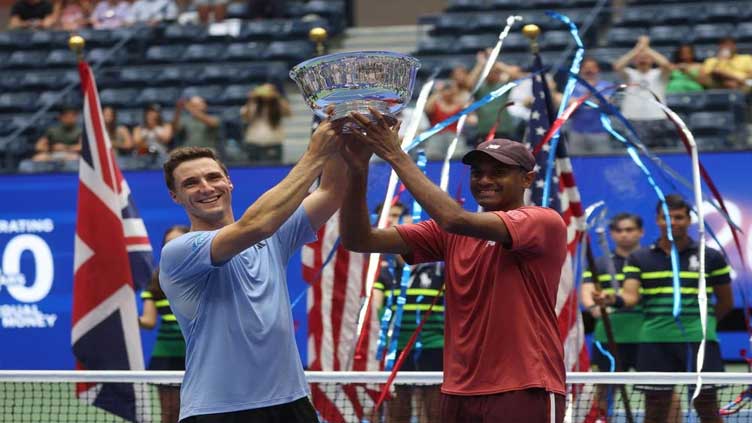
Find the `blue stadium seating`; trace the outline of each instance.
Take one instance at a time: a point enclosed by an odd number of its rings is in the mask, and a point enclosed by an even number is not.
[[[82,107],[82,98],[78,90],[72,90],[61,96],[59,91],[47,91],[40,94],[35,98],[34,110],[37,110],[47,106],[51,106],[50,109],[55,111],[60,110],[63,106],[72,107]]]
[[[418,42],[418,54],[424,55],[437,54],[450,54],[456,50],[456,38],[451,36],[439,36],[435,37],[426,37]]]
[[[204,41],[208,36],[207,28],[205,26],[193,25],[184,25],[172,24],[165,28],[163,36],[167,43],[180,43],[185,42],[196,43]]]
[[[233,43],[225,47],[225,58],[228,60],[247,61],[262,60],[262,54],[266,47],[266,43],[254,42],[246,42],[242,43]]]
[[[227,104],[243,104],[247,99],[248,93],[251,88],[251,86],[244,84],[240,84],[236,85],[231,85],[227,86],[222,94],[222,100]]]
[[[7,112],[30,112],[35,110],[35,101],[36,97],[35,93],[27,92],[20,92],[18,93],[6,93],[0,94],[0,111]]]
[[[543,34],[541,42],[541,49],[546,50],[562,50],[568,46],[573,40],[570,33],[566,31],[548,31]]]
[[[691,34],[689,26],[683,25],[676,25],[674,26],[655,26],[649,29],[649,33],[651,45],[660,45],[677,46],[688,41]]]
[[[200,86],[190,86],[185,88],[180,95],[180,97],[187,98],[194,96],[199,96],[205,99],[209,104],[222,103],[221,97],[224,90],[223,85],[202,85]]]
[[[652,22],[660,21],[661,12],[661,8],[631,6],[624,8],[620,17],[615,22],[615,24],[621,27],[643,27]]]
[[[446,11],[451,12],[474,11],[478,11],[486,9],[489,6],[485,0],[450,0],[446,9]]]
[[[146,67],[136,67],[128,66],[121,69],[119,73],[119,82],[124,86],[141,86],[155,84],[162,71],[162,69]]]
[[[68,49],[51,50],[45,60],[45,65],[49,67],[61,67],[70,68],[74,67],[77,63],[77,59],[75,54]]]
[[[314,54],[314,47],[309,41],[273,41],[269,43],[266,49],[262,51],[262,58],[266,60],[283,60],[292,65],[296,64],[310,57]]]
[[[740,15],[740,7],[732,3],[724,3],[718,2],[716,3],[711,3],[706,5],[705,10],[704,22],[723,23],[721,22],[730,23],[736,22]],[[744,7],[749,8],[749,4]]]
[[[151,63],[166,63],[177,62],[181,60],[184,51],[184,47],[175,45],[162,45],[160,46],[151,46],[146,50],[145,59]]]
[[[694,134],[701,136],[709,135],[712,136],[724,134],[730,134],[735,128],[735,123],[733,114],[728,112],[697,112],[691,114],[689,120],[689,125]]]
[[[624,28],[618,27],[616,28],[612,28],[608,33],[607,38],[609,46],[618,47],[630,47],[634,46],[640,36],[649,34],[645,28]]]
[[[182,61],[187,62],[222,61],[226,51],[226,45],[217,43],[214,44],[192,44],[186,47],[181,58]]]
[[[752,41],[752,22],[744,22],[737,25],[734,35],[738,41],[742,42],[747,41]]]
[[[734,29],[735,28],[733,24],[699,24],[694,27],[692,31],[693,43],[701,43],[716,42],[721,38],[733,35]]]
[[[124,50],[118,50],[113,52],[109,49],[105,48],[95,48],[90,50],[86,54],[86,58],[91,65],[102,63],[109,66],[120,66],[126,64],[128,61],[128,53]]]
[[[498,36],[490,34],[478,35],[462,35],[457,40],[456,51],[464,53],[475,53],[495,45],[498,38]]]
[[[87,47],[97,47],[112,46],[116,41],[113,35],[113,32],[108,30],[99,30],[88,28],[84,28],[79,30],[79,34],[86,40]]]
[[[173,87],[162,87],[156,88],[147,88],[140,90],[138,95],[133,103],[143,106],[156,103],[165,106],[173,106],[179,98],[181,93],[179,88]]]
[[[100,102],[103,104],[108,104],[118,108],[125,107],[133,105],[140,91],[139,89],[129,88],[121,88],[117,89],[107,89],[99,91]]]
[[[125,125],[129,127],[134,127],[142,123],[143,119],[143,109],[117,109],[117,122],[121,124]]]
[[[47,51],[26,51],[22,50],[20,51],[14,51],[8,58],[6,64],[6,68],[41,68],[46,66],[46,60],[48,53]],[[74,55],[68,51],[68,55]]]
[[[0,50],[16,50],[20,46],[25,46],[30,44],[31,37],[33,33],[30,31],[0,31]]]
[[[27,44],[33,49],[52,48],[66,48],[70,34],[66,32],[56,31],[32,31]]]

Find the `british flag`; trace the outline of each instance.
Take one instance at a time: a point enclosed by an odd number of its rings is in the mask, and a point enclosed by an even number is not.
[[[556,184],[558,188],[548,201],[549,206],[560,212],[567,227],[567,240],[568,254],[562,269],[557,299],[556,309],[561,339],[564,345],[566,371],[587,371],[589,367],[589,358],[585,342],[584,329],[578,303],[573,264],[576,258],[577,245],[583,235],[584,225],[584,213],[578,188],[576,184],[570,159],[567,154],[565,142],[562,138],[557,146],[555,154],[555,174],[552,178],[552,184]],[[534,61],[534,74],[532,82],[534,97],[527,134],[527,141],[532,148],[539,145],[548,131],[555,116],[553,112],[550,93],[543,72],[540,56],[536,54]],[[550,146],[546,143],[536,156],[538,177],[529,193],[529,203],[542,205],[545,170]]]
[[[116,163],[111,144],[104,126],[99,99],[93,74],[87,63],[82,61],[78,65],[84,99],[84,130],[79,167],[79,182],[74,260],[74,275],[72,325],[72,348],[77,361],[77,368],[88,370],[144,370],[144,365],[138,323],[134,284],[145,285],[153,271],[152,250],[145,227],[135,207],[127,184]],[[136,411],[148,407],[147,391],[132,384],[79,384],[76,391],[79,398],[130,421],[143,421],[147,416]]]
[[[311,286],[308,290],[307,306],[308,328],[308,369],[327,371],[380,371],[380,362],[375,358],[379,326],[375,308],[372,308],[369,333],[364,346],[365,356],[356,359],[356,344],[358,340],[357,321],[365,293],[366,255],[348,251],[338,243],[339,235],[339,213],[337,213],[318,231],[318,240],[303,247],[301,253],[303,265],[303,277]],[[361,384],[333,385],[311,384],[312,402],[324,421],[331,423],[359,422],[368,415],[378,395],[378,387]]]

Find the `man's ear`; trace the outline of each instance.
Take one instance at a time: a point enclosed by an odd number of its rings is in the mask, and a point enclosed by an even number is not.
[[[169,193],[171,198],[174,203],[179,204],[181,204],[180,203],[175,192],[173,190],[169,190]]]
[[[530,188],[535,180],[537,173],[536,171],[529,171],[531,172],[526,172],[523,177],[523,185],[525,189]]]

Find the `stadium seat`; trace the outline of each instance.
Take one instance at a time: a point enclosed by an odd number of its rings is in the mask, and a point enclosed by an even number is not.
[[[690,27],[682,25],[677,25],[675,26],[653,26],[649,31],[650,41],[652,45],[666,45],[675,47],[682,43],[686,43],[690,35]]]
[[[528,7],[539,9],[544,9],[551,10],[564,8],[569,6],[569,0],[528,0]]]
[[[95,48],[88,51],[86,55],[86,58],[91,65],[102,64],[109,66],[119,66],[128,63],[128,56],[126,50],[120,49],[112,52],[110,48]]]
[[[36,94],[31,92],[21,92],[17,93],[6,93],[0,94],[0,111],[5,112],[28,112],[35,111],[35,104]]]
[[[713,23],[733,23],[740,19],[740,9],[735,3],[730,3],[715,2],[705,4],[705,13],[703,19],[704,22]],[[747,4],[745,8],[749,8],[749,4]]]
[[[607,38],[609,46],[616,47],[630,47],[635,45],[639,37],[648,33],[647,29],[641,28],[611,28],[608,32]]]
[[[486,12],[477,14],[475,16],[472,20],[473,22],[472,26],[474,31],[488,33],[492,32],[497,34],[506,26],[506,15],[501,13]]]
[[[733,35],[734,27],[732,24],[699,24],[694,27],[692,31],[693,41],[695,43],[703,43],[716,42],[721,38]]]
[[[116,40],[113,36],[113,32],[110,30],[100,30],[88,28],[84,28],[79,30],[79,34],[86,40],[87,47],[99,47],[110,46],[116,42]]]
[[[249,91],[252,87],[246,84],[239,84],[235,85],[230,85],[226,87],[221,97],[225,104],[243,104],[246,102]]]
[[[283,60],[295,64],[308,58],[314,55],[314,47],[309,41],[274,41],[268,44],[267,48],[262,51],[262,57],[266,60]]]
[[[226,45],[222,44],[190,44],[185,50],[181,59],[186,62],[198,62],[223,60],[226,49]]]
[[[223,87],[220,85],[203,85],[201,86],[192,86],[185,88],[182,92],[181,97],[185,98],[189,98],[195,96],[199,96],[203,98],[210,104],[214,104],[221,103],[221,96],[223,92]]]
[[[43,71],[41,72],[24,72],[23,79],[18,83],[27,89],[34,89],[49,90],[62,88],[71,83],[79,82],[79,74],[75,71],[59,72]]]
[[[51,50],[45,60],[45,65],[49,67],[64,67],[71,68],[75,67],[77,63],[77,59],[75,54],[68,49]]]
[[[449,36],[439,36],[437,37],[427,37],[419,41],[418,46],[418,54],[424,55],[435,54],[451,54],[456,49],[456,38]]]
[[[678,114],[686,114],[703,110],[705,102],[705,97],[701,91],[697,93],[692,93],[670,94],[666,95],[666,105]]]
[[[226,14],[227,18],[234,19],[246,19],[249,17],[248,4],[245,2],[230,2],[227,6]]]
[[[177,62],[181,59],[184,49],[182,46],[172,45],[164,45],[160,46],[152,46],[147,49],[145,57],[148,62],[155,63],[166,63]]]
[[[244,23],[240,30],[239,38],[243,40],[271,40],[284,38],[288,38],[292,30],[292,25],[286,20],[257,20]]]
[[[46,59],[49,52],[43,51],[14,51],[7,60],[7,68],[38,68],[46,66]],[[76,58],[69,50],[68,54]]]
[[[475,54],[466,54],[464,55],[458,54],[443,56],[434,56],[418,57],[421,62],[421,67],[418,71],[419,77],[426,77],[432,74],[435,70],[439,70],[439,77],[447,77],[453,68],[457,66],[463,66],[469,69],[473,67],[475,60]]]
[[[717,136],[716,137],[710,136],[705,136],[703,137],[695,137],[695,141],[697,146],[699,150],[703,151],[724,150],[728,149],[732,143],[727,137]]]
[[[660,21],[661,8],[633,6],[629,6],[624,8],[620,17],[614,23],[620,27],[642,27],[651,22]]]
[[[266,47],[266,43],[254,42],[245,42],[243,43],[233,43],[225,47],[225,59],[233,61],[253,61],[262,60],[262,54]]]
[[[81,107],[82,105],[82,98],[78,90],[71,90],[61,96],[60,91],[49,91],[38,93],[35,99],[35,109],[49,107],[49,110],[58,111],[64,106]]]
[[[17,50],[21,46],[25,46],[29,45],[33,32],[29,31],[0,31],[0,49],[5,50]]]
[[[2,74],[2,78],[0,78],[0,92],[4,92],[17,91],[27,89],[23,82],[26,77],[31,71],[29,70],[24,70],[22,71],[4,71]],[[34,89],[33,85],[32,87],[28,87],[28,89]]]
[[[661,14],[656,17],[660,19],[653,19],[647,22],[653,21],[657,23],[676,25],[684,25],[695,22],[702,21],[704,18],[704,9],[696,7],[693,5],[682,5],[680,6],[664,7]]]
[[[541,49],[546,50],[562,50],[566,48],[573,40],[571,34],[566,31],[548,31],[543,33],[541,47]]]
[[[103,104],[107,104],[117,108],[132,106],[134,103],[140,91],[139,89],[125,88],[118,89],[107,89],[99,91],[100,102]]]
[[[58,31],[33,31],[30,36],[27,44],[33,49],[61,48],[65,48],[70,34],[66,32]]]
[[[457,52],[473,53],[493,47],[498,39],[499,36],[487,34],[485,35],[462,35],[457,40]],[[504,46],[507,47],[506,40]]]
[[[132,128],[142,123],[143,119],[143,109],[118,109],[117,112],[117,121],[121,124],[125,125]]]
[[[163,36],[168,43],[180,43],[184,42],[197,43],[207,39],[207,30],[205,26],[197,25],[187,25],[171,24],[165,28]]]
[[[731,133],[735,127],[733,114],[726,112],[697,112],[690,115],[689,121],[689,125],[694,134],[703,136],[708,135],[714,136]]]
[[[483,10],[487,8],[486,0],[449,0],[447,8],[445,10],[449,12],[476,11]]]
[[[438,35],[446,34],[449,35],[455,35],[468,32],[468,28],[475,26],[474,20],[471,24],[470,14],[443,14],[438,17],[434,27],[434,33]]]
[[[490,8],[498,10],[515,10],[521,8],[519,7],[524,7],[525,3],[517,0],[490,0],[488,1]]]
[[[742,42],[748,41],[752,41],[752,22],[744,22],[737,25],[734,35],[737,41]]]
[[[128,66],[122,68],[120,71],[119,80],[122,85],[127,86],[141,87],[147,85],[154,85],[158,80],[163,71],[162,69],[151,67],[138,67]]]
[[[146,88],[140,91],[140,93],[135,100],[135,102],[129,105],[137,105],[144,106],[155,103],[160,104],[163,106],[174,106],[174,105],[180,97],[180,89],[173,87],[161,87],[157,88]]]
[[[128,39],[130,44],[135,41],[146,42],[151,42],[155,37],[155,28],[148,26],[132,26],[128,27],[123,27],[110,30],[110,35],[112,38],[113,42],[117,42],[123,39]]]
[[[588,50],[588,55],[593,58],[599,63],[600,67],[603,71],[611,71],[613,62],[615,61],[624,54],[631,49],[622,47],[623,48],[596,48]]]
[[[301,19],[289,20],[289,37],[296,39],[307,39],[310,29],[316,27],[320,27],[329,28],[330,26],[326,20],[322,19],[309,19],[303,20]]]

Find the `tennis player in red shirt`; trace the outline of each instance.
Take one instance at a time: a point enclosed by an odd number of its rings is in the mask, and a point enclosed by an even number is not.
[[[535,179],[535,158],[520,142],[502,139],[484,142],[463,157],[462,162],[471,166],[470,187],[473,195],[485,212],[475,213],[466,211],[424,175],[399,145],[398,124],[391,127],[379,112],[372,109],[376,122],[354,112],[353,120],[361,126],[365,135],[357,134],[348,142],[344,153],[349,169],[350,182],[341,211],[340,230],[344,246],[353,251],[401,254],[408,263],[445,261],[446,267],[444,376],[441,408],[442,422],[563,422],[565,402],[565,369],[555,310],[560,273],[566,254],[566,229],[562,218],[552,209],[524,205],[523,194]],[[432,219],[416,224],[407,224],[385,229],[371,228],[365,197],[369,159],[374,153],[390,164],[405,185]]]

